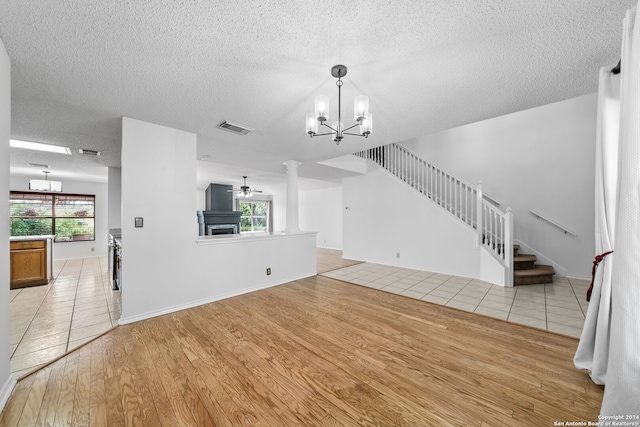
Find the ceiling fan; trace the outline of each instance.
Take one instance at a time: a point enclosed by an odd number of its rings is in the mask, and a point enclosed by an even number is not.
[[[232,189],[227,191],[230,192],[236,192],[236,196],[238,197],[247,198],[253,197],[254,193],[262,193],[262,191],[251,188],[246,184],[246,180],[247,176],[243,176],[244,180],[244,185],[241,186],[240,189]]]

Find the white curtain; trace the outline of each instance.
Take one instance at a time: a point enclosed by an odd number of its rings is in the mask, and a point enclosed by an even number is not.
[[[616,200],[618,177],[618,155],[620,112],[620,75],[615,75],[610,72],[612,67],[600,69],[597,120],[595,186],[595,244],[596,256],[613,250],[616,212]],[[605,383],[609,353],[609,337],[611,313],[611,289],[612,267],[614,254],[610,254],[601,261],[595,274],[590,302],[580,340],[574,359],[575,366],[579,369],[587,369],[596,385]],[[578,297],[586,298],[586,294]]]
[[[609,354],[605,388],[601,411],[601,415],[617,416],[640,415],[640,23],[635,8],[628,11],[625,17],[622,48],[621,93],[620,109],[621,113],[620,129],[618,202],[617,211],[611,293],[611,320]]]

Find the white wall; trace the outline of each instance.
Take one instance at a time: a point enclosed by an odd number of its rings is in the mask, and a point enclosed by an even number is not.
[[[108,229],[117,228],[121,228],[121,216],[122,212],[121,205],[121,168],[109,167],[108,170],[108,218],[107,227]]]
[[[0,39],[0,194],[4,195],[0,200],[0,222],[6,226],[0,227],[0,241],[5,243],[0,245],[0,283],[3,283],[4,290],[0,292],[0,413],[4,407],[15,384],[15,380],[10,376],[10,352],[9,337],[10,333],[9,316],[9,284],[10,280],[9,257],[9,228],[6,224],[9,224],[9,201],[8,197],[10,189],[9,164],[9,148],[11,108],[10,61],[3,44]]]
[[[265,240],[255,239],[248,243],[197,245],[196,198],[193,193],[196,186],[196,138],[195,134],[123,117],[122,162],[122,197],[123,279],[122,296],[123,302],[121,323],[126,323],[289,281],[315,274],[315,234]],[[143,217],[144,228],[134,228],[134,217]],[[272,275],[266,276],[266,267],[272,268]]]
[[[107,255],[108,233],[108,184],[95,182],[75,181],[66,179],[62,182],[64,193],[95,195],[95,241],[61,242],[53,244],[53,256],[54,260],[74,259],[81,258]],[[29,177],[11,175],[10,184],[11,191],[29,191]]]
[[[366,175],[343,179],[343,258],[361,260],[377,263],[438,272],[467,277],[480,277],[480,249],[476,248],[474,231],[437,205],[429,202],[419,193],[381,169],[375,169]],[[396,253],[401,253],[398,259]]]
[[[589,278],[594,253],[594,174],[597,94],[580,97],[432,134],[400,143],[431,163],[474,184],[482,180],[485,193],[503,203],[502,208],[511,207],[514,214],[514,237],[535,253],[547,257],[542,262],[554,262],[559,275]],[[576,232],[578,236],[574,237],[538,220],[530,213],[531,209]]]
[[[335,186],[319,189],[304,191],[299,191],[299,222],[301,230],[313,231],[317,231],[317,247],[341,250],[343,246],[342,239],[342,230],[343,226],[342,217],[342,185],[336,184]]]

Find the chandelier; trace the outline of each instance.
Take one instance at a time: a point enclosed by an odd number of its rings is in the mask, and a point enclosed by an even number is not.
[[[42,171],[45,175],[45,180],[33,179],[29,180],[29,189],[36,191],[47,191],[62,192],[62,184],[60,181],[56,181],[48,180],[48,175],[51,171]]]
[[[329,117],[329,97],[324,95],[320,95],[315,98],[315,113],[307,113],[306,126],[306,130],[310,137],[327,135],[331,135],[338,146],[344,135],[364,136],[368,137],[372,130],[372,115],[369,111],[369,100],[367,96],[361,95],[356,97],[354,101],[354,114],[355,124],[347,128],[345,128],[341,118],[341,88],[343,84],[341,78],[347,75],[347,67],[343,65],[336,65],[331,68],[331,75],[338,79],[336,83],[338,90],[338,120],[334,122],[330,126],[326,124]],[[329,128],[330,132],[318,134],[318,126],[321,125]],[[347,131],[359,126],[359,133],[352,133]]]

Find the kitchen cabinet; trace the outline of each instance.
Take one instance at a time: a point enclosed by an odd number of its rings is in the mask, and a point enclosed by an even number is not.
[[[10,242],[10,289],[47,284],[48,280],[47,261],[48,257],[46,240],[22,240]]]

